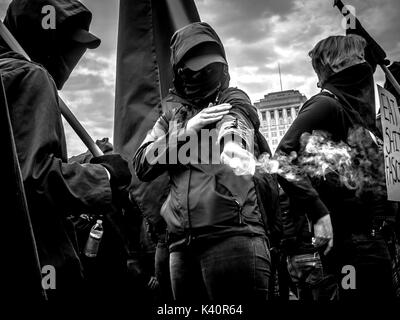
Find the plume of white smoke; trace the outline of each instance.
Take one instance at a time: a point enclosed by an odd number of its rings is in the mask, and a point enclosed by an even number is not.
[[[264,154],[256,160],[257,170],[267,173],[280,175],[290,181],[295,181],[300,179],[304,176],[325,179],[328,174],[333,174],[338,176],[341,184],[348,189],[353,190],[358,194],[368,192],[382,193],[386,190],[383,151],[375,144],[368,131],[362,128],[357,128],[350,131],[346,142],[340,141],[339,142],[333,141],[328,133],[321,131],[314,131],[312,134],[306,133],[301,136],[300,142],[301,146],[299,154],[293,152],[289,155],[277,152],[272,158],[268,154]]]

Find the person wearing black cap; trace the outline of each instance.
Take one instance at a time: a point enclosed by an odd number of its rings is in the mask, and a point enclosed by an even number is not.
[[[31,58],[32,62],[10,49],[4,41],[0,40],[0,71],[4,85],[17,150],[41,266],[49,265],[54,267],[56,272],[56,290],[47,290],[49,297],[75,296],[80,293],[83,276],[81,263],[66,218],[72,214],[78,215],[84,212],[103,214],[109,212],[114,200],[120,199],[131,180],[131,175],[126,161],[118,155],[109,155],[92,160],[95,164],[68,163],[64,131],[60,112],[57,88],[61,89],[79,60],[88,48],[97,48],[101,41],[88,31],[92,15],[78,0],[13,0],[9,6],[4,23]],[[50,5],[56,9],[56,29],[42,29],[42,7]]]
[[[268,299],[270,268],[270,256],[266,226],[262,217],[262,209],[270,213],[275,211],[264,206],[273,204],[273,189],[278,186],[272,182],[262,185],[271,192],[261,193],[253,175],[255,171],[253,157],[269,150],[268,144],[259,132],[259,122],[256,110],[246,93],[236,88],[229,88],[229,75],[225,52],[221,41],[216,33],[207,23],[197,21],[175,32],[171,40],[171,59],[174,75],[174,86],[168,101],[176,102],[178,106],[162,115],[135,154],[133,162],[138,178],[143,181],[150,181],[166,171],[170,178],[170,192],[160,212],[167,224],[170,256],[171,283],[175,300],[190,302],[211,301],[251,302]],[[202,135],[208,132],[216,132],[214,143]],[[188,160],[185,151],[190,147],[190,155]]]

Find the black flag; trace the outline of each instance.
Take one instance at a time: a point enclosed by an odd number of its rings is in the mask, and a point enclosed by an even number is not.
[[[160,101],[167,95],[172,83],[172,70],[170,64],[170,38],[177,29],[189,23],[199,21],[199,16],[193,0],[120,0],[120,9],[117,60],[116,104],[115,109],[114,146],[117,152],[131,158],[145,136],[148,130],[150,130],[160,114]]]
[[[341,0],[335,0],[334,7],[336,5],[341,12],[350,22],[354,22],[354,26],[350,25],[346,30],[346,34],[356,34],[364,38],[367,43],[367,47],[365,51],[366,59],[375,70],[377,65],[388,65],[389,61],[386,59],[387,55],[383,48],[375,41],[372,37],[364,28],[358,19],[352,14],[350,10],[346,9],[346,7]]]
[[[117,66],[116,98],[114,132],[114,146],[116,151],[120,153],[128,159],[132,159],[135,152],[162,112],[161,102],[172,86],[172,68],[170,62],[170,39],[176,30],[190,23],[200,21],[196,6],[193,0],[120,0],[119,32],[118,39]],[[135,178],[133,183],[132,196],[137,202],[146,218],[151,222],[157,224],[161,219],[159,212],[168,191],[168,177],[163,175],[150,183],[141,183]]]

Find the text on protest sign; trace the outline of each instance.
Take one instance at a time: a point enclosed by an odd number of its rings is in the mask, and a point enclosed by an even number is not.
[[[395,97],[389,92],[378,85],[379,101],[380,101],[382,129],[384,140],[385,171],[388,197],[388,200],[393,201],[400,201],[400,115]]]

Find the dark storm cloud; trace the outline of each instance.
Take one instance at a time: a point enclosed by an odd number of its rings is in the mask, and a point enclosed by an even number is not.
[[[319,40],[329,35],[346,33],[342,26],[342,17],[337,8],[332,7],[333,1],[310,0],[276,1],[234,1],[204,0],[197,3],[202,18],[212,24],[221,36],[226,48],[232,76],[232,83],[241,87],[249,93],[253,100],[257,100],[270,91],[277,90],[277,66],[280,62],[284,82],[287,89],[299,89],[309,96],[317,92],[316,79],[310,63],[308,53]],[[400,4],[398,0],[349,0],[344,2],[357,8],[356,13],[365,27],[387,51],[393,59],[400,55],[400,44],[397,32],[400,28],[399,10]],[[378,71],[377,80],[383,80],[382,76]]]
[[[277,54],[273,47],[267,47],[262,50],[258,47],[250,47],[245,50],[238,50],[238,52],[235,52],[236,67],[251,66],[255,66],[260,67],[265,64],[269,64],[277,61],[276,60]]]
[[[223,0],[217,1],[209,0],[197,1],[202,20],[209,20],[218,30],[222,36],[235,38],[245,43],[253,42],[263,38],[269,33],[268,25],[265,24],[265,18],[274,15],[285,16],[293,8],[293,0],[271,1],[249,0],[245,1],[239,0]]]

